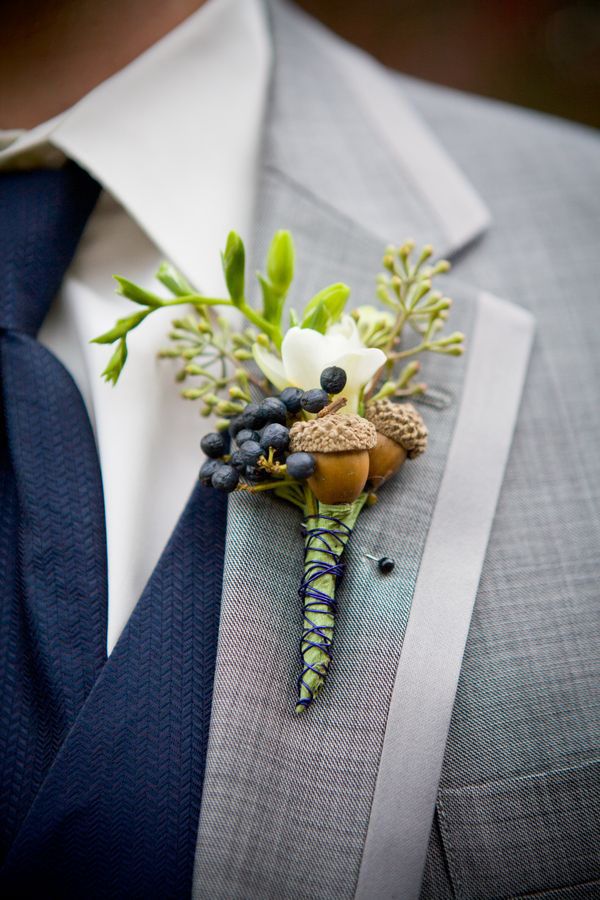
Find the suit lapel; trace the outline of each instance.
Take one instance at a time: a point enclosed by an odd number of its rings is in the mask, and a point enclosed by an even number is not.
[[[270,3],[274,65],[263,155],[263,170],[279,172],[303,194],[310,193],[321,204],[377,237],[382,245],[411,236],[420,244],[432,243],[441,255],[453,254],[471,242],[489,226],[490,214],[472,185],[401,94],[400,79],[357,49],[347,45],[298,10],[277,1]]]
[[[428,360],[431,383],[444,384],[455,399],[446,409],[425,411],[431,437],[429,451],[420,461],[408,465],[382,495],[380,503],[363,513],[350,543],[347,570],[339,595],[333,664],[324,693],[309,713],[299,719],[294,712],[302,608],[297,594],[303,562],[299,515],[293,508],[264,496],[235,495],[230,501],[217,666],[195,870],[194,895],[201,898],[329,896],[328,884],[335,882],[338,897],[352,896],[367,826],[390,699],[424,544],[454,425],[465,369],[463,360]],[[344,273],[358,299],[370,300],[381,242],[289,186],[286,180],[270,173],[264,188],[274,217],[266,233],[277,223],[292,228],[297,239],[301,270],[295,295],[304,298],[331,279],[333,270]],[[455,326],[471,332],[477,297],[467,289],[457,287]],[[393,556],[398,562],[392,576],[381,577],[365,554]]]
[[[195,898],[353,896],[359,876],[404,637],[438,493],[445,474],[465,382],[466,360],[427,359],[427,381],[445,386],[453,400],[445,410],[425,410],[431,438],[426,457],[404,467],[399,477],[383,491],[380,503],[363,513],[350,543],[347,570],[339,595],[334,662],[325,692],[308,714],[300,718],[293,713],[301,622],[297,590],[303,561],[298,513],[272,499],[235,495],[230,507],[214,697],[194,875]],[[342,277],[353,287],[354,304],[372,302],[374,278],[385,242],[413,236],[444,253],[456,252],[480,233],[487,221],[486,210],[464,178],[396,96],[389,76],[327,37],[295,13],[275,5],[273,12],[276,59],[271,118],[267,126],[254,255],[258,263],[275,228],[291,228],[298,250],[298,274],[291,303],[299,308],[320,286]],[[472,335],[482,300],[478,291],[449,279],[444,288],[455,300],[453,326]],[[365,554],[394,556],[398,564],[390,577],[379,576]],[[497,346],[489,358],[488,388],[502,377],[503,357]],[[497,422],[498,437],[509,444],[514,418]],[[385,123],[393,122],[408,144],[402,153]],[[365,83],[384,108],[364,107]],[[481,552],[468,591],[472,602],[483,557]],[[498,314],[510,335],[513,324],[506,305]],[[466,424],[476,442],[481,424],[475,419]],[[511,394],[511,414],[517,410],[520,386]],[[486,508],[485,535],[493,514],[495,501]],[[494,423],[485,422],[487,440],[494,441]],[[501,480],[502,463],[494,474]]]

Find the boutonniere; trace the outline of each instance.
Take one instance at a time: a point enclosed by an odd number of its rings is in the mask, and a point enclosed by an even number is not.
[[[198,293],[169,263],[161,265],[156,278],[171,294],[166,298],[118,276],[118,291],[142,308],[94,341],[117,345],[103,375],[115,385],[127,361],[127,336],[158,308],[187,306],[188,314],[173,320],[169,346],[159,355],[183,362],[176,379],[186,383],[181,396],[200,404],[200,414],[217,417],[214,431],[200,441],[205,458],[198,475],[202,484],[224,492],[244,491],[256,495],[257,502],[267,492],[299,508],[303,514],[304,566],[299,579],[304,621],[300,638],[301,667],[295,710],[303,713],[323,689],[331,662],[336,610],[336,587],[344,568],[344,551],[362,511],[379,500],[379,493],[404,464],[425,452],[428,432],[421,415],[408,400],[426,391],[426,385],[416,380],[420,370],[419,356],[429,352],[460,356],[464,338],[461,333],[443,334],[452,301],[431,286],[434,278],[450,269],[447,260],[432,262],[433,250],[428,245],[416,255],[413,241],[386,248],[375,294],[381,305],[365,305],[346,312],[350,288],[341,282],[328,286],[308,301],[300,313],[290,308],[287,329],[284,325],[284,308],[294,277],[294,248],[290,232],[276,232],[268,251],[265,272],[257,275],[263,302],[258,310],[247,300],[244,245],[238,234],[230,233],[222,257],[227,297],[209,297]],[[219,313],[222,307],[236,308],[246,322],[240,330]],[[382,576],[393,568],[393,559],[377,560]]]

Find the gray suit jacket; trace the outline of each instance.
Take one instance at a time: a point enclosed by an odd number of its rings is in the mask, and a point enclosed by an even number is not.
[[[295,598],[302,553],[298,519],[285,505],[237,495],[230,508],[222,616],[208,758],[198,836],[194,891],[196,898],[328,900],[357,897],[491,898],[525,896],[567,898],[599,895],[598,669],[599,517],[598,326],[600,155],[596,136],[581,128],[388,73],[291,8],[274,3],[271,13],[276,62],[265,136],[253,257],[259,261],[275,228],[291,228],[298,250],[296,306],[324,284],[342,278],[352,286],[355,304],[374,301],[373,280],[384,244],[411,236],[454,260],[446,292],[455,299],[453,323],[471,337],[465,358],[426,360],[425,380],[448,391],[448,406],[424,409],[432,440],[427,456],[401,474],[377,506],[363,515],[352,541],[336,632],[336,658],[326,691],[308,715],[292,714],[300,615]],[[395,556],[398,565],[390,577],[378,576],[364,553]]]

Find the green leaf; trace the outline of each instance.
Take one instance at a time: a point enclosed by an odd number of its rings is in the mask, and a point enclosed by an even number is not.
[[[290,328],[295,327],[299,325],[299,319],[296,310],[290,307],[289,314],[289,318]]]
[[[328,326],[338,321],[342,314],[350,293],[350,288],[342,283],[336,283],[325,288],[314,296],[305,307],[301,324],[301,328],[311,328],[324,334]]]
[[[194,289],[183,275],[169,263],[162,262],[156,274],[156,278],[175,296],[180,297],[196,293]]]
[[[136,303],[152,308],[158,308],[164,305],[164,300],[158,296],[146,290],[125,278],[114,274],[114,278],[118,284],[117,293],[122,295]]]
[[[266,266],[268,279],[280,294],[286,294],[293,279],[294,271],[295,254],[293,240],[289,231],[281,230],[276,232],[271,242],[268,253]]]
[[[239,306],[243,301],[244,297],[245,277],[245,251],[243,242],[237,233],[232,231],[228,236],[225,250],[222,254],[222,263],[226,283],[231,299],[235,305]]]
[[[139,325],[146,317],[150,311],[144,311],[125,318],[119,319],[113,328],[101,335],[93,339],[90,343],[105,344],[110,344],[121,338],[125,337],[127,333]]]
[[[263,303],[262,316],[269,322],[278,327],[280,325],[283,308],[285,300],[285,293],[282,293],[259,273],[256,274],[261,288],[263,299]]]
[[[112,356],[102,375],[106,382],[112,382],[115,386],[124,366],[127,358],[127,348],[126,339],[122,338]]]

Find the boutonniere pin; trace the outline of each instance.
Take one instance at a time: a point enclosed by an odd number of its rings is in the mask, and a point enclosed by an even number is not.
[[[409,399],[425,392],[426,385],[416,380],[421,365],[417,357],[428,352],[460,356],[465,336],[460,333],[443,334],[452,301],[433,288],[432,279],[450,269],[447,260],[433,262],[431,245],[416,254],[413,241],[385,249],[382,272],[375,283],[379,306],[367,305],[346,312],[350,289],[343,283],[330,284],[307,302],[300,314],[290,308],[287,330],[283,325],[284,308],[294,276],[294,248],[290,232],[278,231],[270,244],[264,274],[257,275],[262,297],[260,310],[247,300],[244,244],[235,232],[230,233],[222,257],[227,297],[207,297],[197,292],[170,264],[162,264],[156,278],[171,294],[166,298],[118,276],[118,291],[142,308],[94,341],[117,345],[103,375],[115,385],[127,360],[127,336],[155,311],[167,307],[187,307],[188,315],[173,320],[169,346],[159,355],[181,360],[182,366],[176,377],[186,384],[181,396],[199,403],[202,416],[217,416],[215,430],[203,438],[200,445],[206,457],[198,475],[202,484],[224,492],[244,491],[261,497],[266,491],[299,508],[303,514],[304,566],[299,576],[303,621],[300,639],[301,666],[295,710],[303,713],[322,691],[331,662],[336,612],[336,588],[344,568],[344,552],[361,512],[379,499],[379,492],[405,462],[425,452],[428,428]],[[245,319],[245,327],[238,331],[219,312],[221,307],[235,307]],[[393,559],[379,559],[382,575],[393,569]]]

